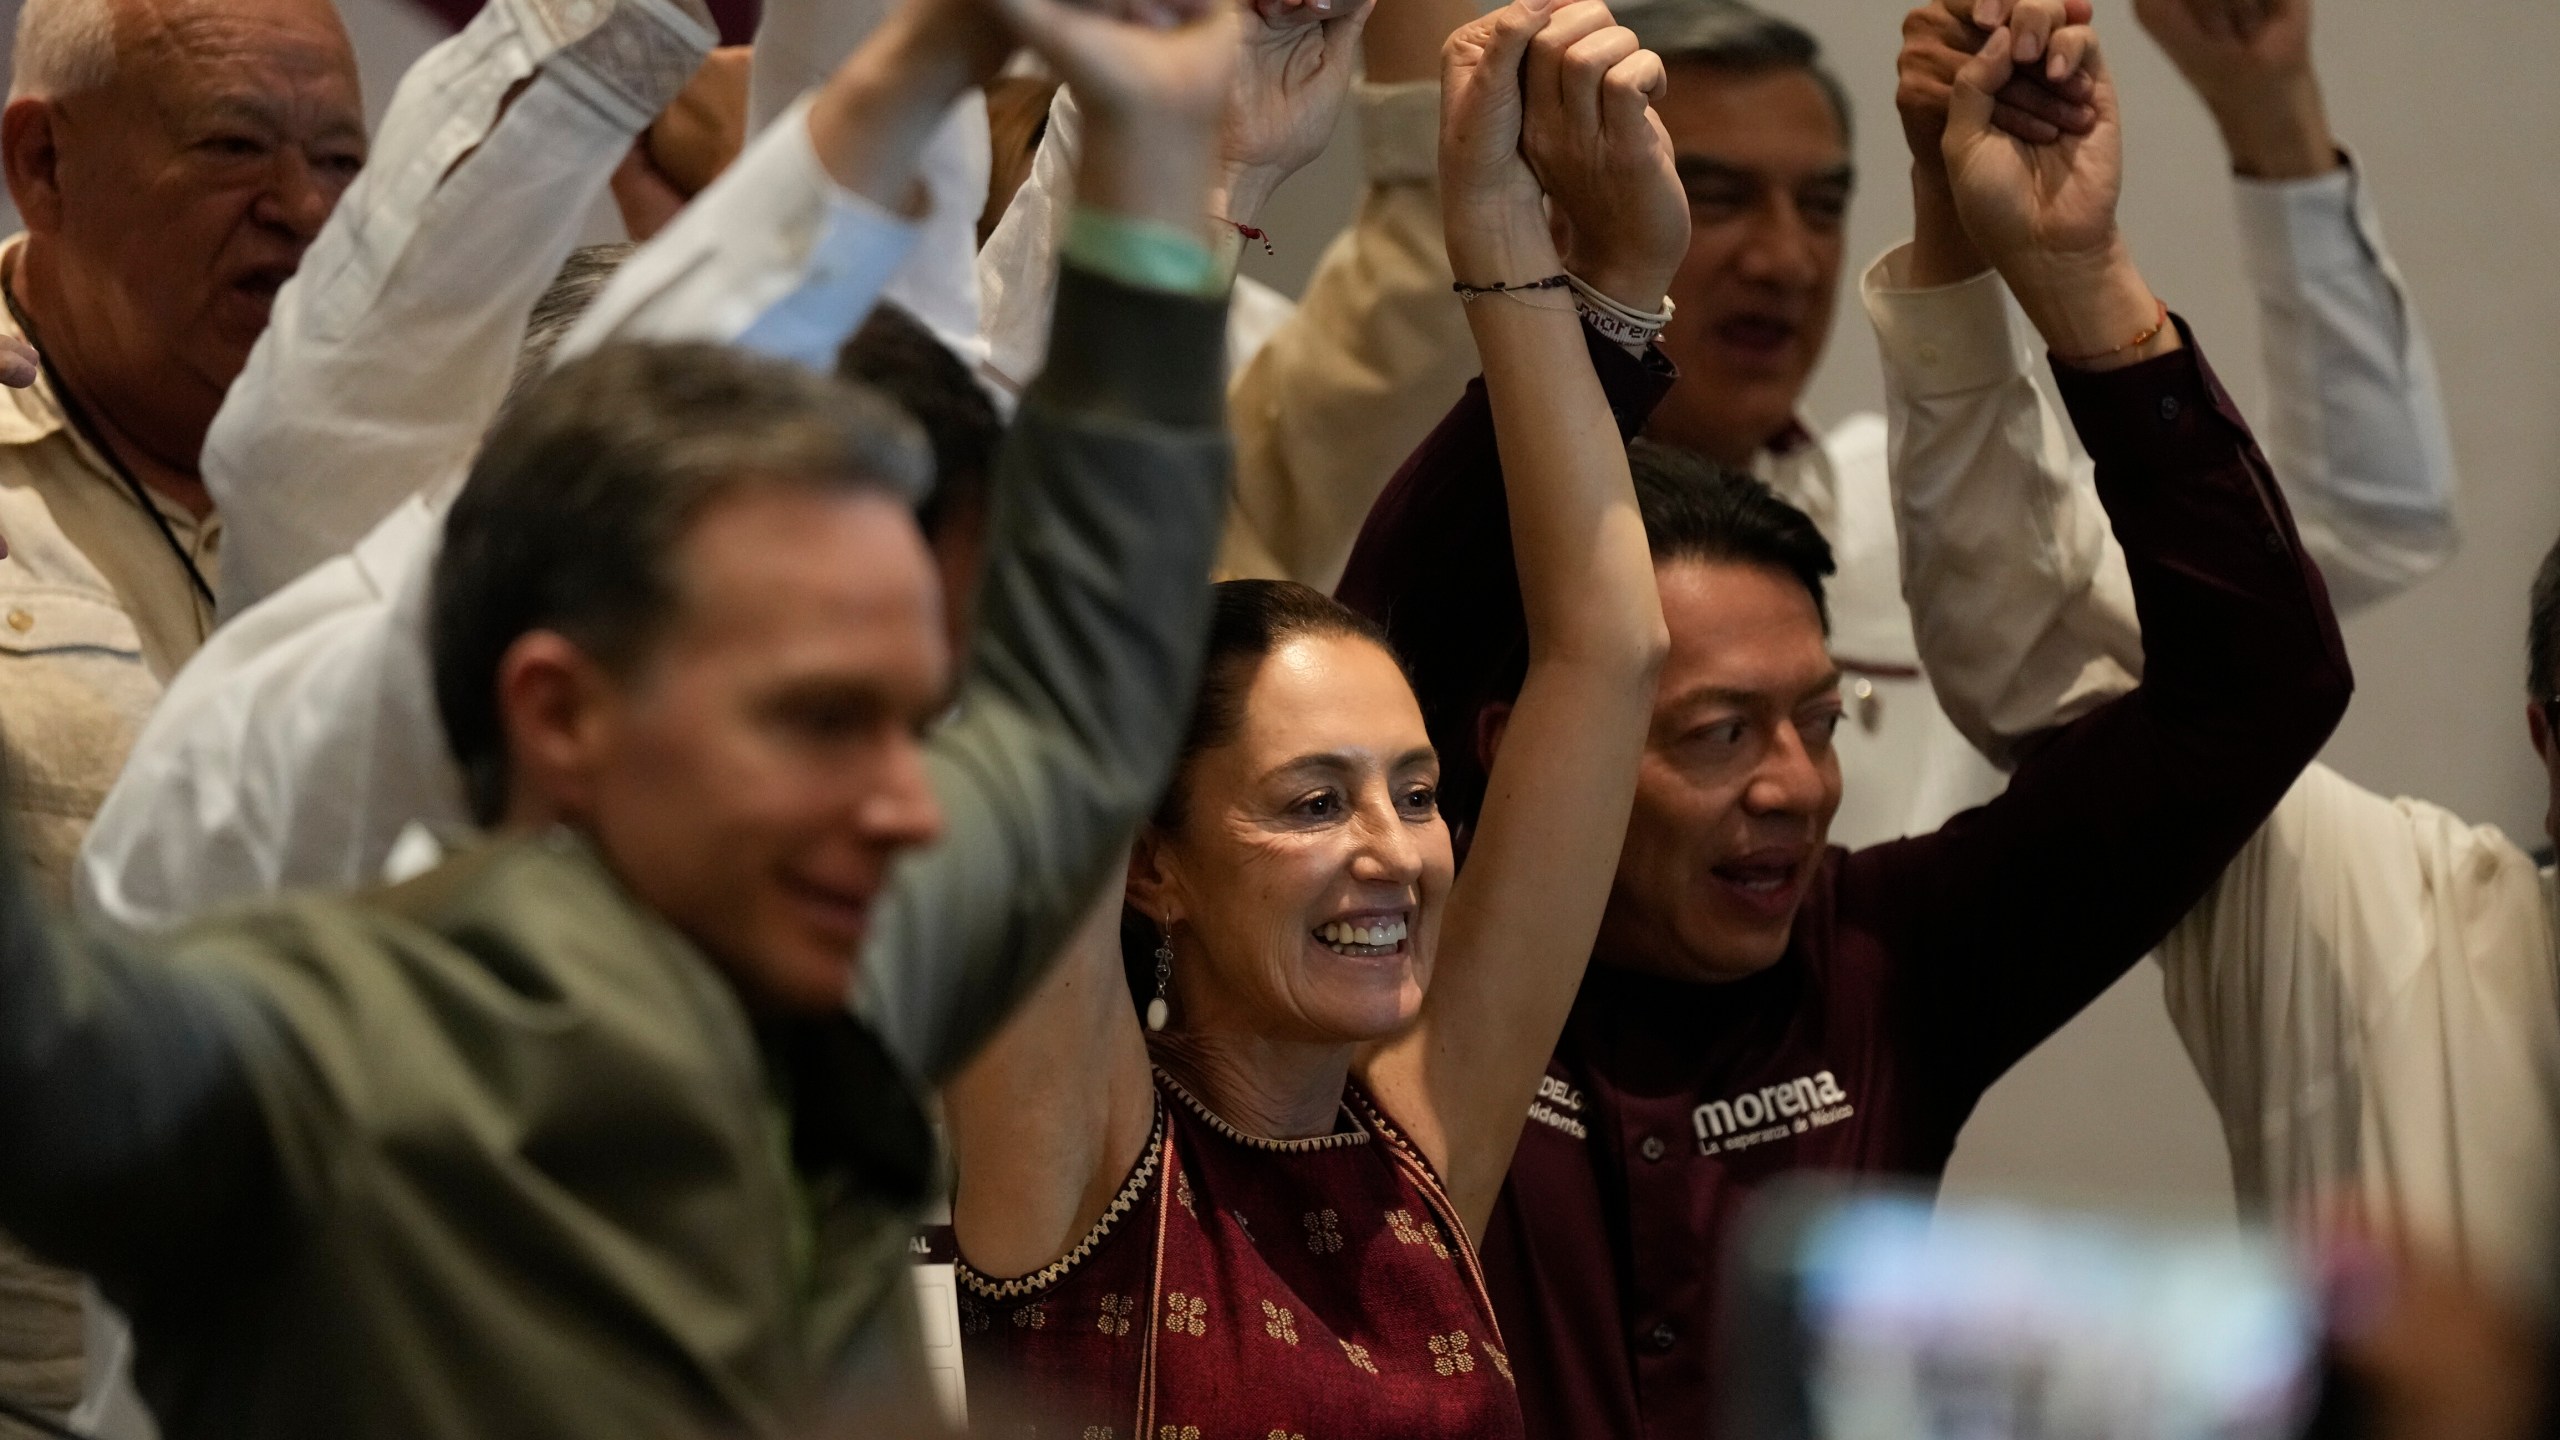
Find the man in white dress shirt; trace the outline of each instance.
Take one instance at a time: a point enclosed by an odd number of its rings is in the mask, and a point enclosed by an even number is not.
[[[2531,1300],[2548,1296],[2560,1183],[2560,968],[2552,875],[2510,837],[2420,800],[2380,796],[2315,763],[2159,952],[2170,1015],[2220,1116],[2243,1214],[2293,1224],[2344,1198],[2448,1255],[2485,1281]],[[2128,689],[2142,668],[2140,637],[2129,613],[2091,602],[2121,584],[2121,557],[2099,540],[2093,564],[2058,566],[2048,535],[2104,535],[2094,496],[2020,472],[1943,465],[1895,477],[1905,577],[1921,654],[1945,708],[1977,743],[1997,751],[2033,729],[2032,717],[2076,713]],[[2545,828],[2560,840],[2560,546],[2534,580],[2525,720],[2551,777],[2553,807]],[[1895,403],[1895,427],[1996,431],[2033,405],[2014,390],[1992,385]],[[2052,629],[1982,624],[1984,597],[2031,617],[2117,612],[2114,624]],[[2361,577],[2330,566],[2332,589],[2352,595]]]

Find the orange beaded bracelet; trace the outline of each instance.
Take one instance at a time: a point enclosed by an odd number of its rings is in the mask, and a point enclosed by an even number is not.
[[[2158,308],[2157,318],[2151,326],[2128,342],[2106,350],[2080,355],[2056,355],[2066,364],[2083,365],[2108,358],[2147,345],[2161,334],[2170,324],[2170,314],[2165,304],[2155,296],[2155,304]]]

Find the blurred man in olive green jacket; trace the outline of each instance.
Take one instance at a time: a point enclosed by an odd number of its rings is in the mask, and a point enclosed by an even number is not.
[[[171,1437],[781,1436],[859,1392],[893,1396],[919,1385],[906,1241],[938,1174],[919,1097],[988,1035],[1053,954],[1162,785],[1194,694],[1228,462],[1220,380],[1225,278],[1197,233],[1235,33],[1227,6],[1162,32],[1012,0],[1005,10],[1101,116],[1061,283],[1051,368],[1026,396],[1000,458],[977,639],[954,690],[932,568],[907,508],[929,467],[915,427],[877,397],[775,360],[708,345],[612,344],[569,362],[510,403],[424,561],[437,716],[491,836],[405,886],[353,898],[267,901],[142,948],[48,929],[9,845],[0,869],[0,1226],[95,1276],[135,1319],[143,1389]],[[1002,62],[980,0],[914,0],[865,64],[908,93]],[[783,124],[898,123],[858,107],[794,112]]]

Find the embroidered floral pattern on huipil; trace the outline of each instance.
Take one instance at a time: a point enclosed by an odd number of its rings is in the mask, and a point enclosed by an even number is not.
[[[1522,1429],[1507,1362],[1469,1249],[1427,1164],[1361,1090],[1351,1086],[1332,1134],[1280,1142],[1245,1134],[1161,1072],[1158,1131],[1098,1230],[1058,1263],[1021,1281],[1001,1282],[960,1267],[964,1293],[973,1304],[1042,1311],[1047,1323],[963,1325],[972,1392],[1010,1396],[1021,1433],[1039,1440],[1081,1440],[1096,1433],[1172,1440],[1233,1436],[1343,1440],[1517,1440]]]

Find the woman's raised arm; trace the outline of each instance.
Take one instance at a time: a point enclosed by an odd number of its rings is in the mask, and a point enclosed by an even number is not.
[[[983,1272],[1008,1277],[1036,1271],[1065,1252],[1089,1229],[1143,1149],[1154,1117],[1151,1068],[1120,968],[1116,934],[1125,864],[1110,867],[1108,888],[1052,973],[945,1093],[959,1173],[953,1220],[963,1258]],[[999,0],[999,7],[1083,99],[1088,127],[1077,187],[1088,239],[1070,238],[1064,255],[1070,265],[1106,271],[1153,235],[1157,249],[1204,225],[1212,154],[1237,49],[1236,12],[1221,0],[1170,30],[1114,19],[1055,0]],[[1033,389],[1026,416],[1048,391],[1091,384],[1095,376],[1068,374],[1088,359],[1064,353],[1072,318],[1063,306],[1052,344],[1053,368]],[[1190,258],[1204,278],[1215,271],[1204,235]]]
[[[1510,714],[1484,732],[1498,749],[1468,862],[1452,893],[1420,1022],[1367,1058],[1366,1079],[1436,1165],[1461,1218],[1480,1232],[1508,1169],[1530,1098],[1580,983],[1614,873],[1666,638],[1649,552],[1618,430],[1588,357],[1584,332],[1545,214],[1540,178],[1523,154],[1524,129],[1543,165],[1612,165],[1646,202],[1624,207],[1666,285],[1686,243],[1686,219],[1668,139],[1650,109],[1664,69],[1596,0],[1563,6],[1520,0],[1455,32],[1444,51],[1442,179],[1448,248],[1480,355],[1501,459],[1528,636],[1527,677]]]

